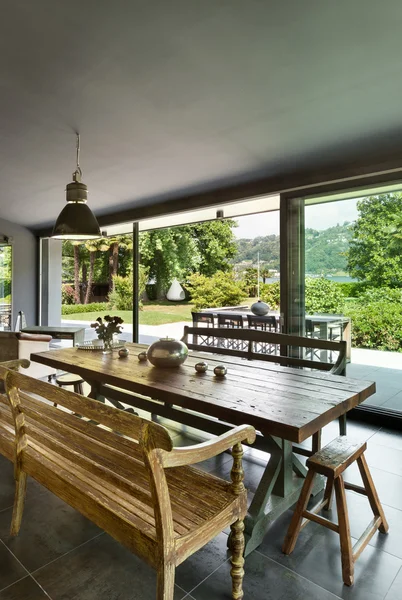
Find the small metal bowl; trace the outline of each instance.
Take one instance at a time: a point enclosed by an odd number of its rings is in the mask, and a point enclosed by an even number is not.
[[[222,365],[217,365],[214,369],[214,373],[216,377],[223,377],[226,375],[227,371],[227,370],[226,366]]]
[[[129,353],[129,349],[125,347],[121,348],[120,348],[118,352],[119,358],[124,358],[128,357]]]
[[[194,367],[196,372],[201,373],[205,373],[208,369],[208,363],[204,361],[202,361],[197,363],[196,363]]]

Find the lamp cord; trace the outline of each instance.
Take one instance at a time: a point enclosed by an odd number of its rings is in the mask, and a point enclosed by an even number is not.
[[[74,173],[73,174],[73,180],[77,182],[81,182],[82,172],[80,165],[80,134],[78,133],[75,135],[77,136],[76,141],[76,169]]]

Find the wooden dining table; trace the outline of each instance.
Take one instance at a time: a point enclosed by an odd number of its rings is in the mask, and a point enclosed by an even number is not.
[[[361,403],[375,392],[375,383],[320,372],[316,372],[215,354],[207,355],[200,352],[191,352],[186,362],[178,368],[163,369],[154,367],[148,362],[140,362],[137,355],[147,347],[140,344],[127,344],[130,354],[125,358],[119,358],[117,351],[108,355],[98,351],[87,351],[76,348],[68,348],[32,354],[30,359],[45,365],[79,375],[92,386],[90,396],[101,401],[107,399],[119,408],[134,407],[175,421],[217,435],[221,434],[235,425],[252,424],[259,433],[254,446],[270,454],[269,459],[250,505],[246,521],[246,555],[260,544],[268,528],[276,518],[295,503],[307,471],[292,449],[292,444],[303,442],[325,426]],[[200,360],[207,360],[209,367],[206,373],[196,373],[194,366]],[[214,376],[214,367],[223,363],[228,369],[225,377]],[[322,483],[318,477],[313,494],[322,489]]]

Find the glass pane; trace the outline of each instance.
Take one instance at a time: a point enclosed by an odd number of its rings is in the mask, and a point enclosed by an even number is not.
[[[0,330],[11,330],[12,312],[12,303],[11,299],[12,283],[12,245],[1,245],[0,248]]]

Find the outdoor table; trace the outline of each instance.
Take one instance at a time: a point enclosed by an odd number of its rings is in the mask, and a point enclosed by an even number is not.
[[[98,351],[86,351],[75,348],[69,348],[31,354],[31,360],[79,375],[91,385],[91,397],[102,400],[106,398],[119,407],[124,409],[123,403],[214,434],[220,434],[230,429],[230,425],[251,424],[261,433],[254,447],[270,453],[270,458],[250,506],[246,522],[246,554],[260,544],[269,525],[281,514],[295,503],[307,470],[292,451],[292,443],[303,442],[326,425],[358,405],[375,392],[375,383],[319,372],[308,371],[257,361],[249,361],[216,354],[207,356],[200,352],[191,353],[185,363],[178,368],[158,369],[147,362],[138,362],[137,354],[147,347],[139,344],[127,344],[131,354],[122,360],[117,353],[106,355]],[[194,365],[201,360],[207,360],[210,369],[205,373],[195,373]],[[219,378],[214,375],[214,367],[224,363],[228,370],[226,377]],[[314,494],[323,486],[318,477]]]
[[[78,343],[83,343],[85,339],[85,327],[79,326],[32,326],[28,327],[24,327],[21,331],[25,333],[38,334],[44,334],[49,335],[56,339],[62,339],[73,340],[73,347]]]
[[[319,326],[319,335],[320,339],[329,339],[329,333],[330,327],[335,327],[339,326],[341,334],[341,340],[345,340],[347,344],[346,358],[350,363],[351,355],[351,319],[342,315],[326,314],[314,314],[312,315],[306,315],[304,319],[312,321],[313,326]],[[222,309],[205,309],[200,312],[204,313],[213,314],[216,318],[219,312],[226,315],[243,315],[243,324],[247,325],[247,315],[256,316],[250,309],[242,307],[237,310],[233,309],[228,310]],[[280,318],[280,313],[277,311],[269,311],[265,317],[275,316],[279,323]],[[327,361],[326,351],[322,351],[320,359],[324,362]],[[264,316],[258,318],[263,320]]]

